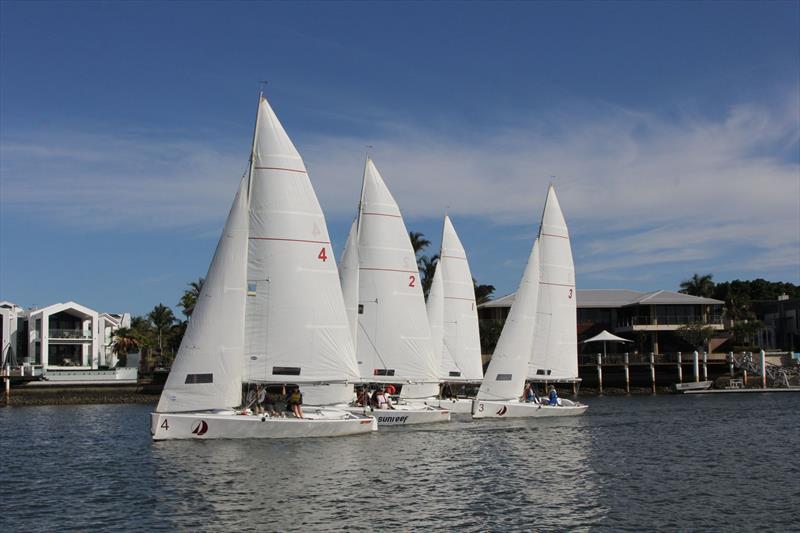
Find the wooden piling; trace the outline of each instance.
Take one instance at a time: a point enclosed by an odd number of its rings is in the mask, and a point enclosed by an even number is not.
[[[656,385],[655,366],[655,362],[654,353],[651,352],[650,357],[650,368],[651,378],[652,394],[656,395]]]
[[[624,362],[625,380],[626,394],[630,394],[630,385],[629,362],[629,354],[626,352],[624,355]]]
[[[766,366],[765,351],[762,349],[760,352],[761,377],[762,385],[763,389],[767,388],[767,379]]]
[[[700,381],[699,370],[699,356],[698,351],[695,350],[693,353],[693,375],[695,383]]]
[[[708,355],[704,350],[703,355],[703,381],[707,381],[708,379],[707,354]]]
[[[683,383],[682,361],[682,356],[681,352],[677,352],[677,363],[678,377],[678,381],[679,383]]]
[[[597,362],[598,384],[598,394],[601,395],[603,394],[603,387],[602,364],[602,355],[598,353],[597,358]]]
[[[732,379],[734,375],[734,361],[733,352],[729,352],[728,357],[729,369],[729,373],[731,377]]]

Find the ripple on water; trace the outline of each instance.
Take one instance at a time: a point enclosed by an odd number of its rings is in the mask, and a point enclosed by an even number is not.
[[[39,407],[0,409],[0,445],[4,459],[3,476],[3,522],[18,530],[103,529],[258,530],[262,531],[393,530],[457,529],[467,531],[564,530],[739,530],[758,529],[790,530],[796,527],[793,511],[800,505],[798,466],[786,460],[791,450],[800,449],[797,418],[799,395],[749,395],[745,397],[649,397],[588,399],[591,408],[585,417],[531,421],[509,420],[472,422],[460,417],[449,424],[399,428],[367,436],[289,441],[197,441],[152,443],[148,431],[149,406],[133,405]]]

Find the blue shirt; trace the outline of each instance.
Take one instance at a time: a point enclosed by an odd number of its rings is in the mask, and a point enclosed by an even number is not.
[[[558,405],[558,401],[557,393],[555,390],[551,390],[549,394],[549,405]]]

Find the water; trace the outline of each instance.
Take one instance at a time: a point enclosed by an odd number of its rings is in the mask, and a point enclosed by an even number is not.
[[[590,410],[584,417],[559,419],[482,421],[455,420],[449,424],[400,428],[369,435],[332,439],[236,441],[150,442],[148,405],[67,406],[0,409],[0,450],[2,457],[0,530],[38,531],[76,529],[321,531],[334,530],[458,530],[473,531],[556,530],[799,530],[800,484],[797,453],[800,448],[800,394],[745,395],[724,396],[589,398]]]

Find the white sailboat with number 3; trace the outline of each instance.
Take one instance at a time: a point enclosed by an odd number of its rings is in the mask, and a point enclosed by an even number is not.
[[[559,399],[556,405],[549,405],[544,398],[536,403],[521,400],[526,380],[539,381],[578,381],[577,364],[577,337],[574,271],[568,231],[554,188],[550,184],[539,231],[510,311],[473,407],[473,418],[503,418],[573,416],[582,414],[589,406],[566,399]]]

